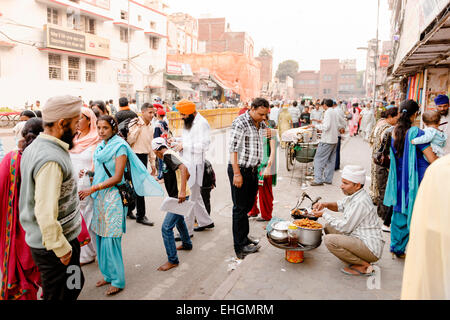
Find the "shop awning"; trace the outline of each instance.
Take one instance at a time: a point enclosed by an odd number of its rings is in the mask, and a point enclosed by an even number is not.
[[[232,90],[224,84],[217,76],[211,75],[212,80],[223,89],[226,90]]]
[[[424,38],[415,45],[397,66],[394,66],[395,70],[393,71],[394,76],[399,76],[412,74],[417,72],[426,67],[450,66],[450,12],[447,12],[445,16],[434,27]]]
[[[194,91],[192,88],[190,83],[188,82],[176,80],[167,80],[167,82],[168,82],[179,89],[179,90],[183,91],[187,91],[194,92]]]

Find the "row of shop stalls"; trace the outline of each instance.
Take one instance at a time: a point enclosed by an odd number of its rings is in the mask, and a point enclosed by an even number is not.
[[[199,109],[208,109],[224,107],[234,107],[240,102],[240,97],[237,90],[228,85],[216,75],[203,72],[204,73],[194,73],[187,68],[180,74],[165,73],[166,96],[166,100],[171,104],[182,99],[188,99],[196,103]]]
[[[387,89],[386,96],[389,101],[395,101],[398,103],[406,99],[413,99],[421,106],[422,112],[435,109],[434,98],[441,94],[449,95],[450,89],[450,1],[441,1],[441,6],[433,8],[436,16],[427,18],[431,21],[429,25],[422,25],[423,31],[419,29],[420,31],[417,41],[411,43],[412,36],[407,34],[412,30],[407,28],[419,20],[414,21],[414,14],[419,14],[421,12],[412,14],[413,8],[405,8],[411,10],[406,12],[403,29],[407,36],[400,38],[399,48],[394,64],[389,67],[388,74],[391,73],[386,84]],[[428,21],[424,11],[422,13],[420,21]],[[411,49],[404,50],[410,46]],[[428,12],[432,11],[429,7]]]

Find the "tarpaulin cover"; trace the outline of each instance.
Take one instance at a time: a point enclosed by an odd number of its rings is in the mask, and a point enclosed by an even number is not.
[[[197,54],[179,55],[168,55],[167,60],[190,64],[193,72],[196,73],[200,72],[202,68],[208,68],[211,75],[216,77],[227,87],[231,90],[240,95],[241,100],[246,101],[258,97],[260,93],[260,77],[261,63],[253,58],[249,58],[242,54],[231,52],[224,52],[220,53]]]

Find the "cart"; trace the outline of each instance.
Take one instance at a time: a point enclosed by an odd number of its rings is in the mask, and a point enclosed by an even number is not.
[[[301,183],[302,187],[307,187],[306,182],[307,176],[313,175],[312,174],[313,169],[311,165],[314,160],[318,145],[318,140],[320,139],[320,135],[314,128],[305,130],[299,129],[290,130],[283,134],[282,140],[286,146],[285,150],[286,166],[287,171],[292,171],[292,176],[297,162],[300,164],[301,176]]]

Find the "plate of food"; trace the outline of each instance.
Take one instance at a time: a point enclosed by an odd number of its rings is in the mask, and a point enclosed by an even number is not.
[[[292,218],[296,219],[294,220],[301,219],[305,219],[305,218],[316,221],[317,219],[318,221],[318,217],[315,217],[313,213],[311,208],[297,208],[291,211],[291,213]]]

